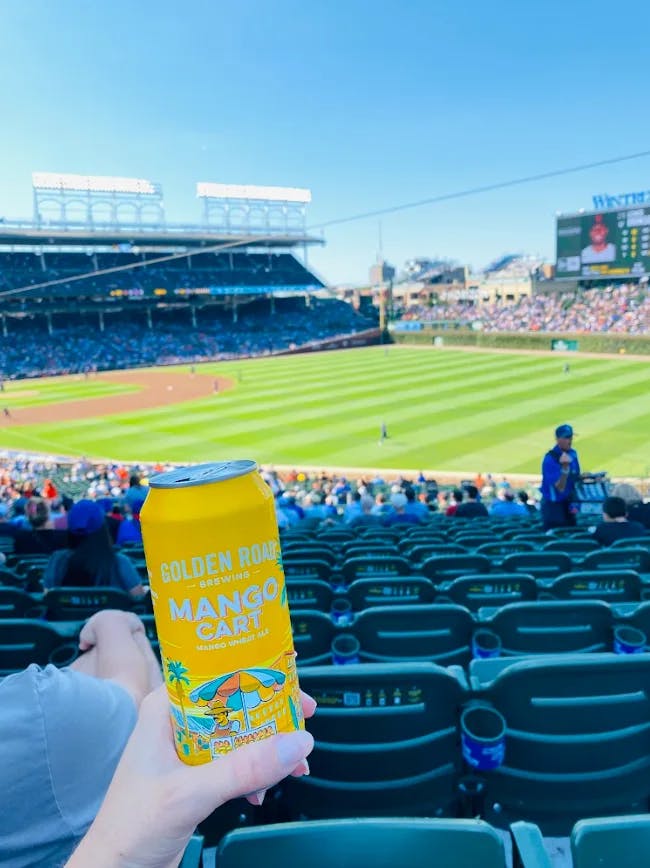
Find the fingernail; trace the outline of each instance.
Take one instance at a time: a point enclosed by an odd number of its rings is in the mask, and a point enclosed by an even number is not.
[[[308,732],[302,731],[292,733],[280,734],[278,738],[277,751],[278,759],[282,765],[291,768],[295,767],[310,751],[313,745],[313,738]]]
[[[307,759],[304,759],[303,762],[304,771],[303,772],[303,776],[308,776],[310,773],[310,768]]]
[[[266,790],[259,790],[261,791],[257,791],[255,795],[257,799],[258,806],[262,805],[266,794]]]

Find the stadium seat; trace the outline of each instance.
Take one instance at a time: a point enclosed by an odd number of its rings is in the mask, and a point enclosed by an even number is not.
[[[610,548],[641,548],[650,549],[650,535],[647,536],[631,537],[616,540],[611,544]]]
[[[604,652],[611,648],[613,624],[613,616],[610,607],[602,601],[547,601],[512,603],[496,611],[483,625],[498,635],[501,640],[501,657],[541,654]]]
[[[311,558],[299,558],[293,559],[287,555],[283,557],[283,568],[286,579],[316,579],[327,581],[331,578],[332,572],[332,568],[328,562],[321,559]]]
[[[291,612],[291,621],[294,645],[297,656],[298,666],[325,664],[332,663],[331,646],[336,630],[331,618],[322,612],[303,610],[296,610]]]
[[[537,579],[554,579],[564,573],[569,572],[572,568],[572,563],[569,555],[556,552],[530,552],[518,553],[507,556],[502,562],[501,567],[504,572],[521,572],[533,575]]]
[[[325,543],[326,542],[334,547],[341,546],[346,542],[354,539],[355,535],[351,530],[339,529],[328,529],[317,534],[316,539],[321,542]]]
[[[329,583],[316,579],[298,579],[288,576],[286,580],[286,590],[290,609],[311,609],[326,613],[330,612],[334,593],[332,587]]]
[[[581,820],[576,823],[571,835],[571,850],[574,868],[647,868],[650,849],[650,817],[646,814],[632,816],[610,817]]]
[[[595,541],[586,539],[577,539],[567,538],[562,540],[551,540],[542,547],[542,551],[559,552],[563,552],[567,554],[571,557],[584,555],[594,551],[600,550],[600,546]]]
[[[486,820],[503,824],[513,817],[525,817],[540,825],[545,834],[567,834],[576,820],[585,817],[646,810],[650,791],[650,654],[587,654],[528,658],[510,663],[491,682],[482,684],[482,697],[503,715],[506,721],[505,763],[497,769],[482,773],[486,784]],[[470,664],[492,664],[500,661],[484,660]]]
[[[40,618],[44,613],[45,607],[26,592],[17,588],[0,587],[0,618]]]
[[[49,662],[61,666],[71,663],[78,654],[77,646],[57,631],[54,627],[39,620],[21,619],[0,619],[0,675],[5,675],[22,670],[34,663],[45,667]]]
[[[351,603],[352,609],[356,612],[375,606],[420,604],[433,602],[436,589],[430,580],[420,577],[408,576],[410,577],[380,577],[364,579],[359,579],[351,583],[347,590],[347,596]]]
[[[586,556],[582,565],[582,569],[587,570],[633,570],[641,575],[650,574],[650,551],[640,547],[617,547],[594,552]]]
[[[329,547],[313,543],[303,544],[297,545],[296,543],[286,547],[282,547],[282,553],[283,563],[295,561],[308,560],[314,559],[324,561],[333,567],[337,559],[335,552]]]
[[[440,534],[432,534],[425,537],[417,536],[404,536],[398,542],[398,547],[401,554],[408,556],[411,551],[417,547],[438,547],[450,544],[446,537]]]
[[[300,671],[301,687],[318,701],[319,711],[307,724],[315,739],[315,748],[309,759],[311,772],[307,777],[289,778],[282,784],[289,816],[293,819],[395,815],[396,806],[404,816],[425,816],[454,813],[457,801],[457,787],[460,765],[458,709],[465,695],[460,682],[447,670],[434,664],[405,662],[390,664],[365,663],[345,666],[307,667]]]
[[[503,536],[504,540],[509,540],[524,541],[533,543],[537,549],[541,549],[549,540],[549,536],[539,531],[528,531],[521,528],[517,528],[505,531],[504,530]]]
[[[535,600],[537,596],[537,585],[533,576],[524,574],[501,573],[461,576],[448,584],[437,585],[436,602],[447,601],[463,606],[473,612],[477,612],[482,607],[504,606],[510,603]]]
[[[416,868],[505,868],[506,862],[503,843],[497,832],[481,820],[455,820],[401,818],[347,819],[286,823],[234,831],[226,836],[219,845],[216,858],[217,868],[240,868],[244,866],[263,865],[267,868],[280,868],[308,861],[310,868],[397,868],[403,866]]]
[[[131,612],[134,608],[134,599],[126,592],[119,589],[108,587],[62,587],[50,590],[44,597],[44,602],[46,609],[46,619],[50,621],[76,621],[90,617],[94,613],[104,609],[116,609]]]
[[[437,584],[455,579],[460,576],[481,573],[488,573],[491,568],[491,562],[486,556],[475,554],[466,554],[464,555],[438,556],[427,559],[421,566],[422,575],[432,580]]]
[[[342,553],[344,560],[360,557],[380,557],[384,556],[391,557],[399,557],[400,555],[397,546],[387,542],[378,542],[369,540],[364,543],[360,541],[353,543],[348,546],[344,546]]]
[[[502,559],[510,554],[535,551],[536,547],[534,543],[523,540],[503,540],[501,541],[494,541],[481,545],[476,549],[476,553],[488,557],[493,561]]]
[[[377,555],[349,558],[342,563],[342,572],[346,582],[351,582],[356,579],[376,577],[406,576],[410,574],[411,570],[409,563],[405,558],[395,555]]]
[[[18,575],[16,572],[10,569],[6,569],[0,568],[0,586],[11,587],[19,587],[21,588],[25,585],[26,577]]]
[[[641,598],[641,580],[638,574],[632,570],[618,570],[614,569],[598,571],[593,570],[577,571],[560,576],[544,588],[545,593],[556,599],[597,600],[602,600],[609,603],[617,603],[638,602]]]
[[[459,546],[462,546],[465,550],[472,551],[477,551],[481,546],[494,542],[494,535],[490,533],[481,534],[475,533],[476,534],[459,533],[454,538],[454,543]]]
[[[415,566],[419,566],[429,559],[433,557],[468,554],[469,550],[458,545],[448,543],[432,544],[423,544],[420,540],[413,545],[407,548],[403,551],[403,555],[408,558],[409,562]]]
[[[361,646],[361,660],[375,662],[387,662],[399,660],[409,660],[430,661],[442,666],[465,665],[469,662],[471,639],[474,623],[469,611],[461,606],[449,605],[410,605],[401,607],[389,606],[377,607],[360,612],[350,630],[357,638]]]

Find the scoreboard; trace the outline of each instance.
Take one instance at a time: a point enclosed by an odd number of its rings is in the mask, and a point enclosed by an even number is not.
[[[638,277],[650,274],[650,207],[636,207],[558,217],[556,239],[556,276],[560,278],[584,278],[588,279]]]

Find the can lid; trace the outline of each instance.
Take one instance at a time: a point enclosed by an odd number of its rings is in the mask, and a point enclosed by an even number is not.
[[[201,464],[193,466],[182,467],[153,476],[149,483],[150,488],[168,489],[184,488],[220,482],[245,475],[257,469],[257,463],[252,460],[232,460],[234,461],[214,462]]]

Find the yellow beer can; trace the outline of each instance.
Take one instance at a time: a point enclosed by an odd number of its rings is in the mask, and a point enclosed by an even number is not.
[[[273,494],[261,477],[253,460],[238,460],[181,468],[153,476],[140,518],[155,619],[169,699],[176,748],[180,759],[191,765],[205,763],[247,743],[304,727]]]

